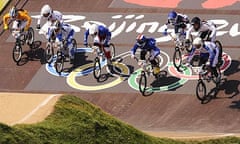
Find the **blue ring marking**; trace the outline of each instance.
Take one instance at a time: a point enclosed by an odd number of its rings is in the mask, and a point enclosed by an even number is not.
[[[54,68],[54,64],[56,60],[56,54],[53,58],[53,60],[50,64],[46,64],[46,70],[51,74],[55,76],[56,76],[60,77],[58,76],[67,77],[70,73],[68,72],[62,72],[60,76],[58,72],[56,72],[55,66]],[[89,68],[89,69],[84,70],[76,74],[78,75],[75,76],[79,77],[77,76],[83,76],[93,72],[93,68]],[[76,51],[76,53],[80,53],[85,52],[91,53],[93,52],[92,48],[77,48]],[[106,59],[103,61],[101,61],[101,65],[102,67],[106,65],[107,64],[107,60]]]

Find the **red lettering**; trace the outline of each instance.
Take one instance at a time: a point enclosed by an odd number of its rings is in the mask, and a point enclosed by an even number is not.
[[[209,0],[205,1],[203,4],[202,2],[202,7],[205,8],[209,9],[222,8],[228,6],[230,6],[236,3],[236,2],[240,2],[240,0]]]
[[[146,6],[160,7],[171,8],[176,8],[180,2],[182,0],[124,0],[125,2],[139,5]]]

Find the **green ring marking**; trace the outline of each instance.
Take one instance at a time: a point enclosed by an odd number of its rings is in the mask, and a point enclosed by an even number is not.
[[[187,79],[181,78],[180,80],[169,85],[159,87],[147,88],[147,91],[150,92],[156,92],[167,91],[178,87],[184,84],[189,80]],[[129,77],[128,82],[128,84],[134,89],[138,91],[139,90],[139,86],[137,82],[136,81],[137,76],[140,75],[141,71],[141,68],[137,70]],[[185,75],[191,75],[191,72],[189,68],[187,68],[184,72]],[[171,63],[169,63],[168,66],[173,66],[173,64]]]

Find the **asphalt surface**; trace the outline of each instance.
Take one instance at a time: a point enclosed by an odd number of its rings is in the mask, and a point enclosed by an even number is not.
[[[130,4],[125,8],[126,2],[122,1],[102,0],[97,1],[91,0],[72,1],[54,0],[50,1],[44,0],[40,1],[28,1],[24,7],[28,10],[33,18],[32,26],[35,27],[36,22],[36,18],[43,4],[48,3],[55,9],[63,12],[65,21],[73,20],[69,22],[78,30],[75,37],[78,42],[78,47],[82,49],[83,35],[86,26],[94,21],[102,23],[111,28],[114,35],[112,41],[116,46],[116,51],[117,55],[125,53],[122,63],[122,69],[127,68],[132,73],[138,69],[136,62],[128,57],[127,53],[133,45],[137,32],[142,32],[148,36],[157,38],[158,44],[162,51],[161,56],[163,60],[163,67],[167,65],[164,70],[168,71],[168,76],[161,81],[152,83],[157,87],[170,87],[167,91],[156,92],[148,97],[142,97],[140,93],[130,86],[132,75],[129,77],[120,77],[108,76],[101,82],[97,82],[93,77],[92,73],[87,72],[82,76],[78,76],[80,69],[72,70],[72,74],[65,72],[65,76],[59,76],[55,73],[51,66],[43,64],[41,54],[42,50],[45,46],[45,39],[35,31],[36,39],[36,49],[32,52],[27,52],[29,48],[23,48],[26,52],[25,58],[18,66],[14,63],[11,57],[11,51],[15,40],[11,37],[9,32],[4,32],[1,36],[0,42],[1,46],[0,61],[0,91],[7,91],[44,92],[56,92],[73,93],[99,106],[106,111],[122,120],[143,130],[152,131],[169,131],[202,132],[235,133],[239,133],[239,124],[240,120],[239,111],[240,107],[239,94],[239,59],[240,47],[238,30],[239,26],[239,15],[240,11],[237,8],[239,3],[233,6],[222,8],[215,11],[199,7],[194,10],[183,4],[176,8],[178,10],[187,14],[191,17],[198,15],[205,19],[211,19],[218,23],[218,39],[223,43],[224,51],[228,56],[230,62],[229,66],[225,68],[224,74],[227,81],[223,80],[216,98],[210,100],[205,104],[201,104],[197,99],[195,95],[195,88],[198,81],[176,76],[172,73],[170,63],[172,59],[174,45],[170,38],[162,36],[162,26],[165,22],[167,13],[172,8],[153,8]],[[87,63],[91,63],[95,56],[91,52],[78,53],[78,66],[83,67]],[[181,80],[181,85],[171,88],[169,85],[180,82]],[[72,66],[67,65],[66,72]],[[209,90],[211,90],[211,84],[209,84]],[[143,28],[144,24],[149,26]],[[10,2],[13,6],[14,1]]]

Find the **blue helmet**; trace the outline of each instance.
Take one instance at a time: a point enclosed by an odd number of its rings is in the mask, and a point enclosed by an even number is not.
[[[177,17],[177,13],[175,11],[171,11],[170,13],[169,11],[168,18],[169,22],[171,23],[175,23],[176,17]]]

